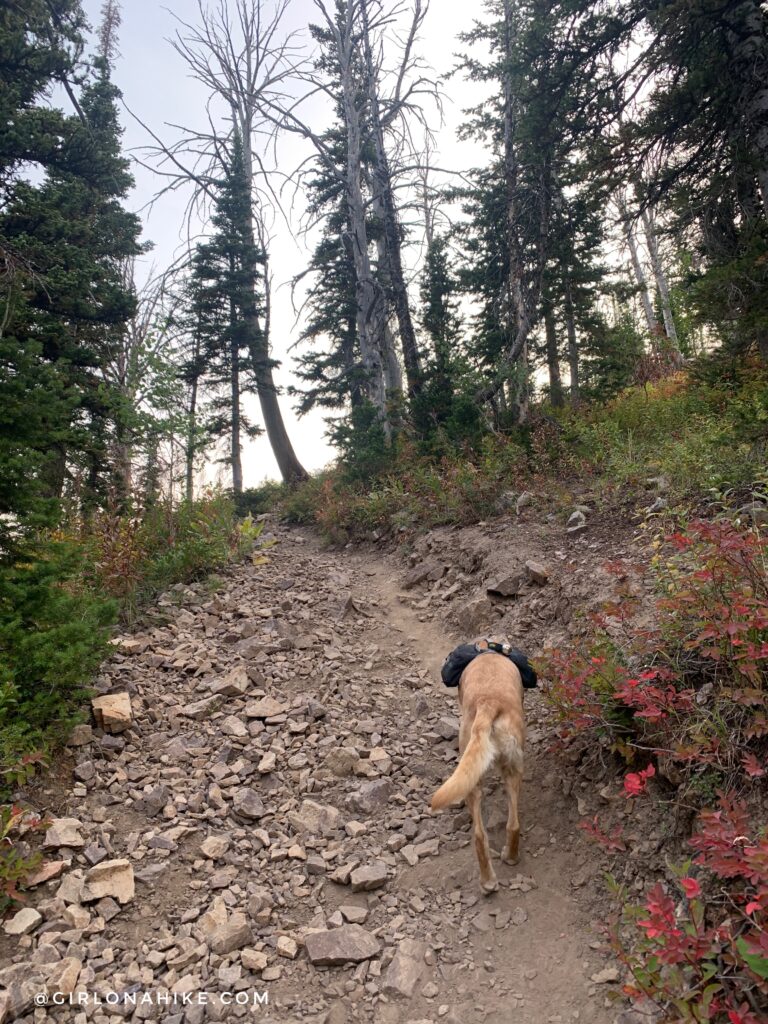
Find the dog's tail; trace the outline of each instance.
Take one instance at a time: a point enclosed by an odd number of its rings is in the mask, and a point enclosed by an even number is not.
[[[490,766],[497,752],[492,736],[493,723],[500,709],[493,705],[481,705],[478,709],[473,722],[469,741],[456,769],[446,782],[432,796],[431,807],[433,811],[461,801],[474,789]]]

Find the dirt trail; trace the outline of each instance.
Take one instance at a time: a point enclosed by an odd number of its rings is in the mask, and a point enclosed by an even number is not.
[[[456,696],[439,683],[439,669],[446,652],[460,640],[436,612],[420,611],[401,591],[405,567],[393,554],[324,550],[311,534],[275,528],[279,538],[266,567],[235,566],[213,596],[204,585],[177,589],[133,636],[122,638],[99,683],[103,691],[129,690],[136,715],[135,728],[118,738],[99,735],[75,750],[74,781],[68,770],[63,791],[48,783],[30,796],[41,812],[77,819],[81,843],[51,845],[49,853],[65,862],[62,876],[34,889],[29,903],[42,917],[22,938],[2,937],[0,986],[7,986],[8,1019],[104,1022],[155,1019],[177,1024],[251,1017],[270,1024],[310,1021],[318,1024],[428,1022],[551,1024],[573,1020],[612,1024],[618,1011],[606,1001],[610,986],[590,980],[598,971],[612,977],[597,924],[578,900],[593,854],[581,836],[568,765],[548,752],[546,715],[538,692],[526,697],[529,738],[521,814],[522,861],[514,868],[496,862],[501,889],[489,898],[480,895],[466,812],[431,815],[428,798],[456,763]],[[48,979],[49,992],[65,973],[70,983],[89,995],[143,991],[170,993],[176,1003],[140,1006],[32,1009],[31,998]],[[122,906],[88,892],[91,864],[124,857],[133,869],[137,893]],[[492,846],[499,849],[506,809],[495,779],[484,805]],[[268,992],[269,1006],[232,1006],[228,992]],[[316,936],[334,946],[329,957],[353,962],[323,967]],[[182,993],[205,993],[205,1004],[178,1005]]]

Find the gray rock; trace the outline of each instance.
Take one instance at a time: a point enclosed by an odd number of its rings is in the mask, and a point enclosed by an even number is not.
[[[114,897],[122,906],[133,899],[135,894],[134,871],[129,861],[125,859],[116,859],[103,862],[91,868],[86,874],[82,898],[84,902],[91,902],[107,897]]]
[[[52,820],[45,836],[43,844],[45,848],[67,847],[75,849],[79,849],[85,846],[85,841],[80,833],[83,826],[79,820],[72,818],[57,818]]]
[[[549,582],[550,576],[548,569],[540,563],[533,561],[526,561],[525,568],[531,581],[538,585],[543,586]]]
[[[67,746],[76,747],[87,745],[93,741],[93,732],[92,727],[88,724],[79,724],[74,727],[67,741]]]
[[[275,717],[284,714],[288,711],[288,706],[271,697],[267,696],[248,703],[245,708],[245,713],[246,717],[254,719],[266,719]]]
[[[170,795],[168,788],[164,785],[159,785],[154,787],[148,792],[144,793],[138,806],[150,817],[155,817],[160,813],[168,802]]]
[[[305,945],[310,962],[316,966],[339,966],[349,963],[359,963],[377,955],[381,948],[379,940],[372,934],[359,925],[349,924],[333,929],[308,933],[305,938]]]
[[[233,810],[236,815],[249,820],[254,820],[263,816],[265,812],[264,804],[260,797],[250,788],[238,789],[233,800]]]
[[[436,562],[423,562],[415,567],[407,573],[403,583],[403,588],[409,590],[426,581],[437,568]]]
[[[483,632],[491,619],[493,611],[493,606],[489,598],[477,598],[464,605],[456,614],[457,622],[467,634],[475,634]]]
[[[188,705],[180,712],[185,716],[194,720],[202,720],[208,717],[221,707],[224,701],[224,697],[218,694],[209,697],[203,698]]]
[[[4,923],[3,930],[7,935],[14,936],[20,936],[28,934],[38,927],[43,921],[42,915],[36,910],[30,907],[25,907],[20,910],[11,918]]]
[[[575,535],[586,531],[587,527],[587,523],[585,513],[579,510],[575,510],[570,516],[566,525],[568,535]]]
[[[253,939],[252,930],[244,914],[237,912],[230,915],[225,922],[217,927],[210,935],[209,943],[212,953],[223,956],[247,946]]]
[[[338,777],[344,777],[352,774],[360,759],[358,752],[354,747],[340,747],[330,750],[323,763],[324,767]]]
[[[495,597],[500,597],[505,598],[518,596],[525,582],[524,577],[519,573],[508,575],[492,581],[486,585],[486,591],[488,595]]]
[[[381,861],[375,861],[369,864],[359,867],[353,870],[350,877],[350,883],[353,892],[370,891],[380,888],[386,884],[389,874],[387,865]]]
[[[302,802],[299,808],[288,813],[288,821],[296,832],[313,834],[318,836],[339,828],[341,824],[341,813],[334,806],[318,803],[312,800],[307,799]]]
[[[372,817],[388,804],[393,791],[393,784],[390,780],[385,778],[362,784],[359,788],[348,797],[346,803],[351,810],[367,817]]]
[[[222,678],[217,680],[213,685],[211,689],[214,694],[230,697],[244,696],[250,688],[250,682],[245,664],[237,664]]]
[[[452,716],[443,716],[439,719],[435,728],[436,732],[445,740],[451,740],[457,738],[459,734],[460,723],[458,719]]]
[[[397,951],[384,976],[382,990],[385,995],[395,997],[410,998],[413,994],[418,983],[422,977],[425,969],[424,957],[426,950],[425,944],[413,939],[403,939],[399,945]]]

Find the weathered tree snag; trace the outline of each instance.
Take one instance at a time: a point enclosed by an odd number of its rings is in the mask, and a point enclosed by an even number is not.
[[[680,358],[678,338],[671,306],[671,301],[668,283],[661,259],[656,232],[651,215],[647,209],[643,209],[641,216],[653,272],[659,294],[665,331],[671,353],[677,362]]]
[[[400,230],[395,203],[388,157],[386,151],[381,118],[377,77],[372,56],[367,0],[359,0],[363,24],[363,40],[367,78],[370,118],[374,153],[373,170],[373,181],[374,199],[379,201],[389,275],[389,286],[393,306],[398,322],[409,395],[417,394],[422,385],[422,372],[415,332],[411,315],[407,288],[402,263]]]
[[[571,277],[567,277],[565,285],[565,319],[568,342],[568,358],[570,378],[570,390],[571,400],[575,405],[580,399],[580,358],[572,293]]]
[[[564,397],[560,369],[557,339],[557,330],[553,310],[547,303],[544,313],[546,344],[546,354],[550,388],[550,397],[552,404],[556,409],[564,405]]]

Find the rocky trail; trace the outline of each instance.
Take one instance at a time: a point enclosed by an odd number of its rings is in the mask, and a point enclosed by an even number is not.
[[[324,550],[312,534],[268,524],[278,539],[265,565],[240,564],[225,571],[216,590],[207,582],[171,590],[131,633],[120,637],[96,685],[101,693],[129,693],[134,723],[116,736],[85,725],[74,730],[71,760],[24,796],[53,822],[44,837],[46,867],[25,908],[5,922],[0,948],[0,1020],[96,1022],[157,1019],[174,1024],[254,1018],[264,1022],[495,1024],[613,1023],[636,1019],[608,994],[620,975],[601,935],[600,856],[575,826],[603,797],[549,743],[552,727],[540,693],[527,695],[528,747],[522,805],[522,857],[516,868],[495,862],[501,889],[490,897],[481,896],[465,810],[432,815],[428,798],[457,761],[456,694],[440,685],[439,667],[450,648],[480,632],[506,635],[531,652],[579,632],[582,611],[608,593],[612,579],[595,568],[595,539],[567,536],[561,526],[517,517],[491,526],[428,533],[410,552],[409,562],[375,549]],[[499,848],[506,808],[494,779],[483,807],[493,847]],[[637,539],[608,529],[599,558],[630,553]],[[72,993],[79,1005],[44,1006],[46,992]]]

